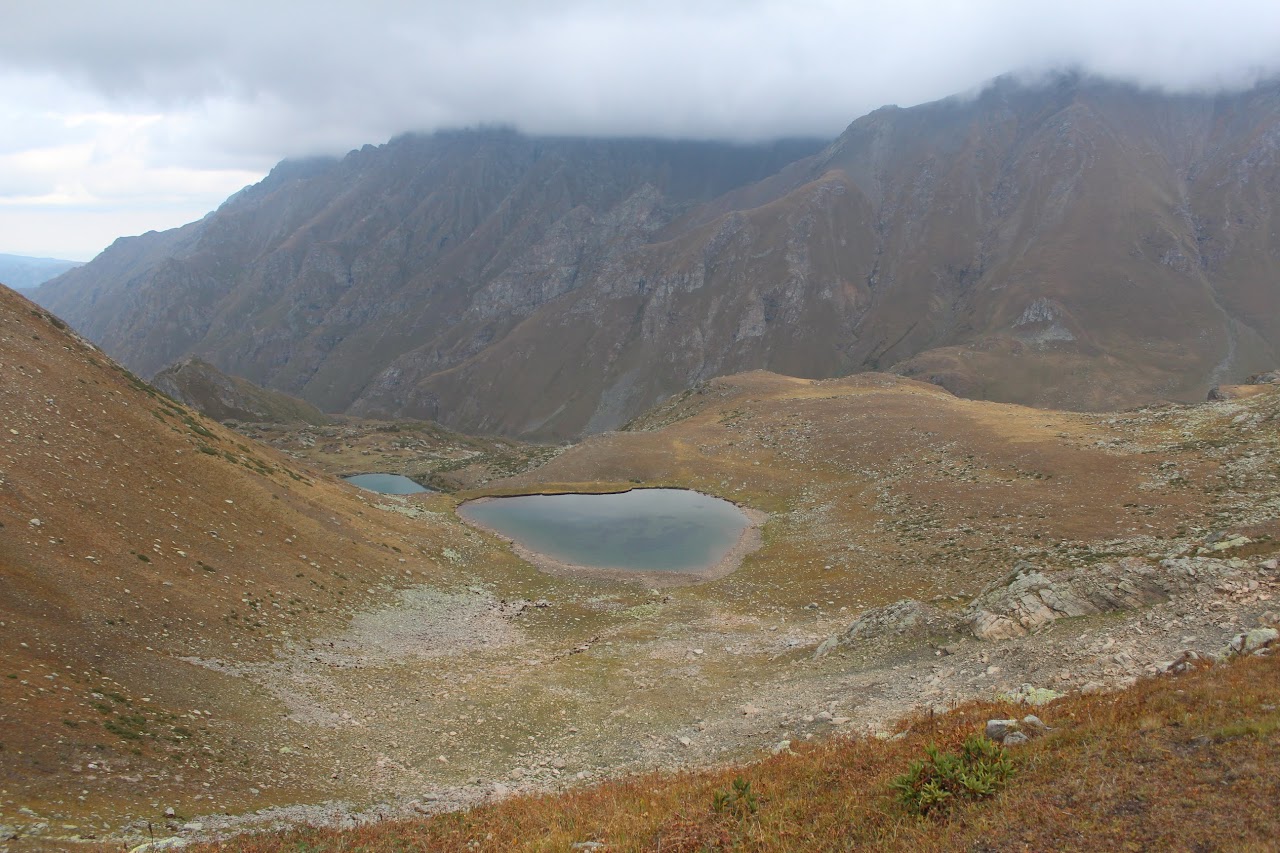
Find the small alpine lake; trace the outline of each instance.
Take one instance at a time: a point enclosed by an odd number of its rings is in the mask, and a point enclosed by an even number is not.
[[[520,555],[547,571],[604,577],[618,572],[654,579],[668,573],[670,582],[680,582],[680,575],[719,577],[735,569],[743,554],[759,545],[757,513],[743,510],[727,501],[685,489],[645,488],[618,493],[530,495],[479,499],[460,504],[457,512],[466,521],[512,541]]]
[[[431,490],[408,478],[397,474],[375,473],[368,473],[342,477],[345,481],[365,490],[383,494],[402,495],[423,493]]]

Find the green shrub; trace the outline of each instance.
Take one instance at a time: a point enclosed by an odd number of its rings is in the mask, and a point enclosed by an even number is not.
[[[967,738],[959,754],[943,754],[934,746],[926,747],[926,760],[912,762],[909,771],[891,783],[900,803],[911,813],[921,815],[944,813],[957,801],[990,797],[1004,787],[1013,772],[1013,765],[1002,746],[982,736],[974,735]]]
[[[723,789],[715,793],[713,797],[713,810],[718,814],[729,814],[742,818],[755,814],[758,810],[758,800],[751,788],[750,782],[741,777],[734,779],[731,789]]]

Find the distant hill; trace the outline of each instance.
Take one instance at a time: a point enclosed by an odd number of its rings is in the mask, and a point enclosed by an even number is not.
[[[14,289],[23,290],[35,288],[41,284],[83,264],[82,262],[56,259],[5,254],[0,254],[0,282]]]
[[[175,399],[192,406],[215,420],[281,424],[300,423],[319,425],[330,423],[330,419],[309,403],[279,392],[267,390],[241,378],[227,375],[206,361],[193,356],[185,358],[157,374],[152,381],[153,386]]]
[[[885,107],[857,120],[834,142],[752,146],[631,140],[539,139],[500,130],[408,136],[334,160],[286,162],[202,221],[171,231],[119,241],[93,262],[42,288],[39,298],[132,368],[147,375],[197,350],[221,369],[307,400],[326,411],[433,419],[465,431],[559,438],[615,428],[659,400],[710,377],[756,368],[814,378],[885,369],[928,380],[964,396],[1093,410],[1166,399],[1201,400],[1210,387],[1280,364],[1280,258],[1274,248],[1274,187],[1280,183],[1280,86],[1269,84],[1237,95],[1172,95],[1067,75],[1037,87],[1000,80],[978,95],[905,108]]]

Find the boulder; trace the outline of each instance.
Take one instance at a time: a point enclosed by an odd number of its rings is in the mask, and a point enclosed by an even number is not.
[[[813,656],[814,661],[824,657],[839,646],[839,637],[832,636],[824,640],[816,649]]]
[[[1026,730],[1042,734],[1049,732],[1052,729],[1037,716],[1033,715],[1027,715],[1021,721]]]
[[[985,728],[985,734],[989,739],[999,742],[1003,742],[1009,734],[1019,730],[1020,724],[1016,719],[992,719],[987,721]]]
[[[1066,694],[1047,688],[1034,686],[1028,683],[1024,683],[1015,691],[999,694],[997,698],[1003,701],[1013,702],[1035,706],[1043,705],[1062,697]]]
[[[945,630],[948,622],[939,610],[912,599],[904,599],[889,605],[864,611],[840,636],[839,641],[846,644],[861,640]]]
[[[1091,615],[1110,611],[1131,609],[1169,599],[1169,587],[1156,568],[1139,559],[1126,558],[1115,564],[1098,564],[1090,567],[1056,572],[1045,572],[1024,561],[1017,562],[1012,573],[988,587],[971,603],[962,616],[962,623],[980,640],[1001,640],[1030,634],[1061,618]]]
[[[1219,654],[1220,658],[1260,653],[1268,650],[1280,640],[1280,632],[1276,628],[1266,627],[1260,627],[1237,635],[1232,639],[1224,650]]]

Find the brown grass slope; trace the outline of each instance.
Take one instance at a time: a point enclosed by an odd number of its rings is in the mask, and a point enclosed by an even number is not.
[[[989,718],[1024,715],[1027,707],[975,702],[941,716],[904,719],[894,740],[837,739],[750,765],[681,775],[653,774],[558,796],[521,797],[465,812],[411,822],[388,822],[343,832],[308,829],[275,836],[247,837],[196,849],[271,853],[275,851],[565,851],[587,841],[606,851],[819,850],[1269,850],[1280,832],[1280,782],[1275,773],[1280,751],[1280,660],[1273,657],[1214,667],[1183,676],[1144,681],[1123,693],[1072,697],[1035,710],[1054,728],[1048,735],[1008,751],[1016,768],[1009,786],[990,799],[956,805],[946,817],[920,818],[905,812],[889,785],[932,745],[953,752]],[[716,793],[732,791],[734,780],[747,780],[756,798],[756,809],[715,809]]]
[[[356,491],[245,439],[151,389],[70,332],[61,321],[11,291],[0,288],[0,725],[0,824],[14,821],[19,806],[78,825],[89,837],[132,813],[158,814],[157,803],[170,803],[193,813],[293,798],[309,784],[300,762],[263,752],[259,725],[279,710],[231,675],[193,664],[192,659],[267,660],[281,644],[344,624],[353,610],[389,596],[414,575],[436,570],[422,552],[432,534],[406,537],[407,519],[372,509]],[[267,790],[258,799],[248,789],[254,785]]]

